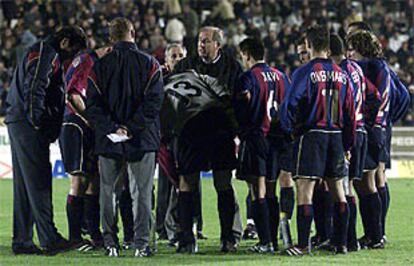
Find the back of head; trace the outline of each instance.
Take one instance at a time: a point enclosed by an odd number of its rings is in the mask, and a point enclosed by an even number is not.
[[[130,33],[134,31],[134,30],[132,22],[126,18],[120,17],[119,17],[112,20],[109,25],[109,34],[111,42],[116,43],[114,42],[122,41],[126,40],[134,36]]]
[[[363,21],[357,21],[353,22],[348,25],[348,29],[351,29],[352,27],[353,32],[360,30],[363,30],[372,32],[372,30],[371,26],[367,23]]]
[[[328,51],[330,47],[330,37],[328,29],[326,27],[319,25],[315,25],[310,27],[306,30],[306,39],[308,42],[308,44],[313,50],[317,52]]]
[[[330,55],[333,56],[343,56],[345,53],[344,45],[342,39],[339,35],[335,34],[331,34],[330,37]]]
[[[373,33],[363,30],[354,33],[347,38],[347,46],[361,54],[363,57],[370,58],[379,58],[383,57],[382,46],[377,37]]]
[[[75,50],[79,50],[86,49],[88,46],[88,41],[87,36],[84,30],[81,28],[77,26],[65,26],[60,29],[53,34],[53,38],[59,43],[66,37],[69,41],[69,45],[75,49]]]
[[[240,50],[243,53],[248,54],[253,57],[255,61],[263,60],[265,51],[264,50],[264,45],[260,39],[252,38],[246,38],[239,44]]]

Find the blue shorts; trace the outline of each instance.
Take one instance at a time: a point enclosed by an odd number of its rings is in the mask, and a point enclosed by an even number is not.
[[[365,163],[364,170],[371,171],[371,170],[375,170],[378,166],[379,162],[380,162],[381,152],[384,148],[385,138],[385,131],[383,131],[381,127],[376,126],[371,128],[370,127],[366,127],[368,142],[368,149]]]
[[[63,161],[66,172],[73,175],[76,174],[87,175],[95,175],[98,171],[97,160],[98,162],[97,156],[94,155],[94,132],[79,116],[75,115],[65,116],[59,139],[59,143]]]
[[[321,178],[330,179],[336,179],[345,177],[347,175],[342,138],[342,131],[332,131],[316,129],[313,129],[302,135],[297,143],[295,143],[294,151],[295,159],[295,170],[293,173],[294,178],[304,178],[317,179]]]
[[[266,137],[260,132],[242,137],[239,147],[238,158],[238,165],[236,173],[236,177],[241,180],[245,180],[247,181],[251,178],[255,178],[265,176],[267,176],[266,162],[267,164],[269,146]]]
[[[278,177],[281,170],[288,172],[293,172],[294,168],[294,161],[293,163],[294,158],[293,153],[294,143],[288,143],[284,140],[280,139],[281,140],[273,139],[268,139],[269,147],[269,153],[267,161],[267,181],[276,181]]]
[[[385,167],[386,169],[390,169],[391,167],[391,155],[390,157],[391,148],[392,128],[392,127],[390,124],[389,126],[384,129],[383,128],[384,138],[384,145],[380,153],[380,162],[381,162],[385,163]]]
[[[367,140],[367,134],[365,130],[366,129],[358,129],[357,132],[355,145],[352,147],[351,152],[351,158],[349,168],[349,178],[350,180],[354,179],[358,179],[358,180],[362,179],[364,167],[366,159],[367,151],[368,147]]]

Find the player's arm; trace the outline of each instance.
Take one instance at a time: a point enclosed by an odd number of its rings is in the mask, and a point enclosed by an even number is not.
[[[248,74],[249,72],[244,73],[246,74],[241,75],[241,76],[236,82],[236,87],[234,91],[234,96],[237,103],[247,104],[250,102],[251,98],[251,94],[250,92],[252,88],[252,84],[251,79],[250,79]]]
[[[280,118],[282,130],[287,134],[291,136],[294,132],[295,127],[297,127],[296,122],[296,114],[298,106],[300,101],[305,95],[307,90],[310,85],[308,76],[304,70],[304,68],[301,68],[294,72],[292,78],[292,82],[288,91],[285,96],[285,98],[280,108]]]
[[[394,123],[401,119],[408,110],[410,106],[410,95],[409,91],[406,86],[402,83],[397,74],[392,70],[390,70],[391,78],[394,84],[394,88],[395,92],[399,94],[398,101],[399,99],[398,103],[393,104],[392,109],[391,119],[393,123]]]
[[[86,107],[85,114],[86,118],[92,125],[97,131],[104,132],[104,134],[109,134],[115,132],[119,127],[112,119],[110,113],[108,109],[108,105],[105,101],[100,86],[99,78],[95,67],[98,65],[95,66],[90,72],[88,76],[88,85],[86,101]]]
[[[67,94],[67,102],[72,108],[72,109],[76,110],[77,113],[83,116],[86,106],[83,98],[80,94],[76,93],[69,93],[71,94]]]
[[[371,81],[364,77],[366,88],[364,92],[365,96],[365,98],[364,96],[365,101],[363,104],[364,108],[363,112],[364,116],[364,120],[365,124],[371,127],[375,124],[376,117],[377,117],[382,100],[381,101],[381,96],[378,90],[374,84]]]
[[[24,80],[23,87],[24,109],[27,118],[29,122],[37,131],[41,126],[41,120],[46,108],[45,106],[46,88],[50,85],[50,80],[55,73],[59,70],[60,66],[57,53],[53,51],[48,51],[48,47],[45,47],[41,41],[39,51],[33,51],[29,52],[26,59],[27,61],[26,65],[27,73]]]
[[[348,77],[347,78],[345,101],[343,105],[343,110],[344,108],[343,115],[344,113],[343,120],[343,127],[342,131],[343,135],[343,144],[345,152],[350,151],[351,147],[354,145],[356,137],[356,125],[355,102],[351,83]]]
[[[386,121],[389,110],[390,98],[390,84],[391,80],[389,71],[383,68],[380,72],[375,84],[381,96],[381,104],[379,108],[379,111],[376,118],[376,125],[381,126],[382,126],[386,125]]]
[[[134,132],[139,132],[152,125],[159,118],[160,112],[162,106],[164,93],[163,88],[163,82],[161,70],[160,66],[157,62],[153,61],[151,67],[151,69],[148,75],[148,81],[144,90],[144,95],[140,105],[137,109],[132,117],[124,126],[133,137]]]

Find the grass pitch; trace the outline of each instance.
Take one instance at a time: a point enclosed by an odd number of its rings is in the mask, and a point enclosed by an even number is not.
[[[312,256],[307,256],[299,258],[286,257],[277,255],[254,255],[246,252],[247,248],[255,243],[255,241],[242,241],[237,253],[229,255],[224,255],[219,252],[219,226],[216,208],[216,194],[213,188],[212,180],[203,180],[203,205],[204,233],[210,238],[199,242],[200,255],[179,255],[163,241],[158,241],[158,251],[154,257],[148,258],[133,258],[133,251],[122,252],[120,258],[106,258],[103,250],[86,253],[74,251],[59,254],[53,257],[19,255],[15,257],[11,251],[12,221],[12,180],[0,180],[0,265],[97,265],[101,266],[106,265],[197,265],[205,264],[210,265],[336,265],[414,265],[414,206],[413,201],[414,179],[389,180],[391,195],[391,205],[388,217],[386,231],[389,242],[384,250],[366,250],[346,255],[334,256],[327,252],[317,252]],[[54,199],[55,221],[62,235],[67,236],[67,226],[65,208],[66,195],[69,187],[69,180],[54,180]],[[234,181],[242,211],[245,222],[245,198],[247,191],[246,185],[242,182]],[[358,232],[359,236],[363,233],[359,223]],[[293,218],[292,229],[295,232],[295,218]],[[292,234],[296,239],[296,232]]]

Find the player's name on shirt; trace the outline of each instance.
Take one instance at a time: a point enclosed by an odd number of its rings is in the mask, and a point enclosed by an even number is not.
[[[276,72],[260,72],[260,73],[262,76],[265,82],[275,82],[280,80],[279,74],[278,76]]]
[[[310,74],[310,78],[312,82],[313,83],[324,82],[328,82],[330,81],[335,82],[339,82],[345,84],[346,84],[347,80],[346,78],[346,74],[342,72],[333,70],[329,71],[324,70],[321,70],[317,71],[312,71]]]

